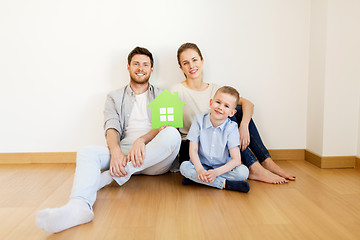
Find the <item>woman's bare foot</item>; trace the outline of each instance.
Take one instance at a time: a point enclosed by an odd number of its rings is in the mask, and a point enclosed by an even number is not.
[[[271,158],[268,158],[262,162],[262,166],[266,169],[273,173],[278,175],[286,179],[294,181],[296,178],[296,177],[288,173],[277,165]]]
[[[260,181],[273,184],[282,184],[288,182],[286,179],[271,172],[263,167],[259,162],[256,162],[250,166],[249,171],[250,171],[249,176],[248,178],[254,180]]]

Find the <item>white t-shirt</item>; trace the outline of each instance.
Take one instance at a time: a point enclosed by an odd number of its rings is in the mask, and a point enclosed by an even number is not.
[[[171,88],[171,92],[178,92],[180,100],[186,104],[183,108],[183,128],[179,129],[181,134],[182,140],[186,140],[186,136],[194,119],[197,114],[202,114],[210,111],[209,103],[210,105],[210,99],[212,99],[216,91],[218,90],[219,86],[210,82],[207,89],[203,91],[198,91],[190,89],[186,87],[182,84],[178,83]]]
[[[125,131],[125,138],[120,142],[121,146],[124,146],[131,147],[136,139],[142,136],[148,132],[152,129],[151,124],[151,119],[149,119],[147,112],[147,92],[137,95],[135,95],[135,101],[129,118],[129,122],[127,127]]]

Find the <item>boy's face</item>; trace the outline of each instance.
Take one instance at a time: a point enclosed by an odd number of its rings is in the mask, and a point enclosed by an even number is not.
[[[226,93],[218,92],[214,97],[214,99],[210,99],[210,103],[211,115],[217,120],[223,120],[234,115],[236,112],[235,108],[237,103],[236,104],[236,99],[235,97],[231,95]]]

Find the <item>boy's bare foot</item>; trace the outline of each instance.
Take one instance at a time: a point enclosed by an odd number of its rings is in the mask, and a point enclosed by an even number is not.
[[[248,179],[250,179],[264,182],[274,184],[282,184],[288,182],[286,179],[271,172],[263,167],[259,162],[255,162],[255,163],[251,165],[249,169],[250,171]]]
[[[296,177],[288,173],[277,165],[271,158],[267,158],[266,160],[262,162],[262,166],[266,169],[272,172],[273,173],[278,175],[286,179],[294,181],[296,178]]]

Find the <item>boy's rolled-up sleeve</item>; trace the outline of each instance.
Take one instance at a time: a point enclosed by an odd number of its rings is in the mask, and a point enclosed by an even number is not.
[[[237,123],[233,122],[229,123],[231,124],[229,128],[228,129],[228,138],[227,145],[228,149],[234,148],[235,147],[240,146],[240,137],[239,132],[237,127]]]
[[[200,125],[199,123],[201,115],[196,115],[194,119],[187,135],[186,138],[191,141],[195,142],[199,142],[200,134]]]

